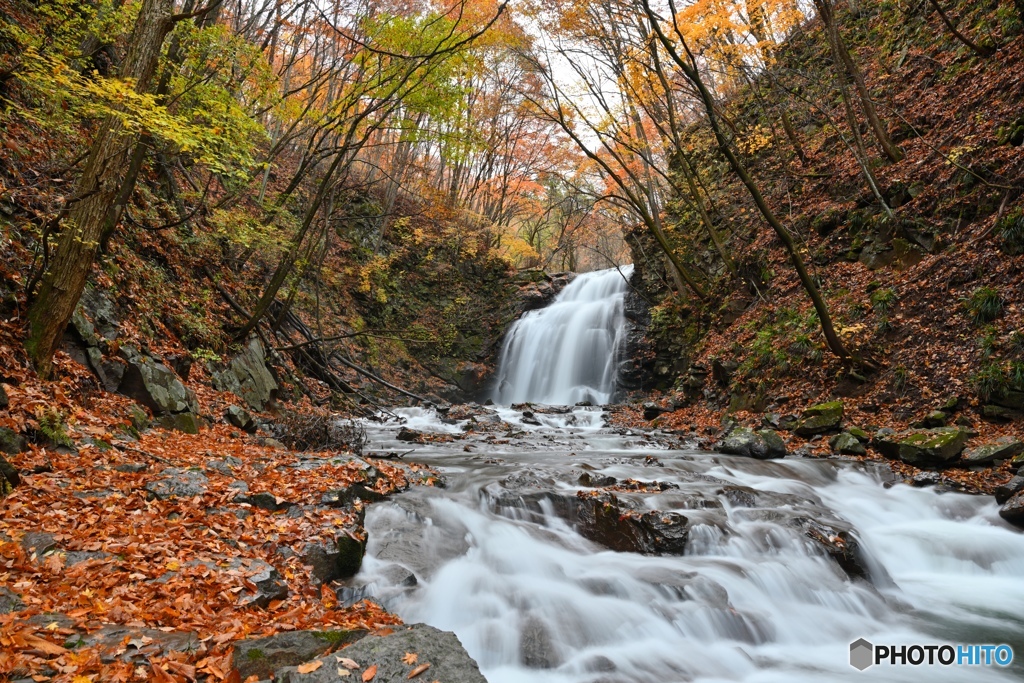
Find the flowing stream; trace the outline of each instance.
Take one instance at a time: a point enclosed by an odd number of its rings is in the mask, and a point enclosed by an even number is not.
[[[490,683],[597,683],[909,681],[1012,681],[1024,678],[1024,535],[1000,520],[994,500],[896,483],[887,467],[850,461],[790,458],[766,461],[701,452],[667,433],[610,429],[603,407],[508,406],[513,401],[561,404],[607,401],[613,395],[625,284],[617,271],[579,276],[549,308],[526,315],[510,332],[504,348],[497,407],[459,406],[442,414],[426,408],[396,408],[397,419],[367,423],[370,451],[407,451],[410,443],[396,440],[399,426],[433,435],[405,458],[434,466],[446,477],[446,488],[417,487],[367,510],[369,541],[363,568],[343,593],[350,601],[371,596],[410,622],[425,622],[457,634]],[[1009,667],[876,665],[861,673],[850,665],[850,644],[860,637],[878,645],[1009,644],[1019,656]],[[671,537],[671,547],[629,549],[623,522],[646,520]],[[837,538],[846,540],[844,554],[835,552]],[[603,508],[594,501],[610,501],[621,508]]]
[[[447,489],[418,488],[369,509],[369,552],[355,584],[410,622],[425,622],[457,634],[491,683],[634,683],[689,681],[1014,681],[1024,677],[1021,659],[1009,667],[876,666],[862,673],[849,665],[849,644],[859,638],[886,644],[1005,643],[1024,654],[1024,536],[1001,521],[992,499],[891,484],[887,470],[844,461],[791,459],[764,461],[700,452],[673,444],[669,435],[618,433],[602,426],[601,408],[575,408],[563,414],[537,414],[526,425],[519,410],[480,408],[474,422],[499,428],[446,443],[419,445],[412,458],[439,468],[447,477]],[[678,485],[660,492],[620,493],[641,508],[677,512],[689,518],[689,535],[684,554],[655,556],[609,550],[582,535],[559,512],[558,500],[591,489],[578,483],[582,475]],[[806,517],[852,531],[868,578],[851,578],[800,526]],[[398,409],[410,428],[460,436],[468,420],[452,423],[423,408]],[[373,449],[407,451],[408,443],[395,441],[395,425],[371,427]]]

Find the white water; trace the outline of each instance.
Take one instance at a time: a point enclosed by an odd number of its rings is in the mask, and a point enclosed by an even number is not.
[[[450,443],[421,446],[413,457],[442,469],[450,480],[445,490],[419,488],[368,511],[369,552],[358,580],[409,622],[422,621],[456,633],[491,683],[598,683],[908,681],[1012,681],[1024,678],[1024,535],[1002,522],[992,499],[893,484],[887,489],[885,471],[850,462],[791,459],[767,462],[653,445],[649,436],[602,429],[600,409],[578,409],[566,415],[536,415],[542,426],[521,425],[516,410],[479,411],[477,421],[502,420],[511,427]],[[550,509],[544,516],[502,506],[495,498],[526,477],[548,491],[575,493],[580,472],[676,483],[681,488],[638,496],[645,508],[677,511],[691,519],[690,538],[685,555],[656,557],[609,551],[579,535]],[[862,674],[848,665],[848,645],[860,636],[878,644],[1009,643],[1018,659],[1012,667],[875,666]],[[791,521],[806,517],[847,524],[860,544],[870,580],[852,579]],[[470,421],[444,424],[429,410],[401,410],[417,428],[454,434]],[[392,439],[397,426],[371,428],[372,447],[398,450],[405,445]],[[390,585],[386,569],[397,563],[416,573],[417,587]],[[750,488],[757,502],[739,505],[722,493],[729,483]]]
[[[623,302],[632,265],[579,275],[547,307],[524,314],[509,330],[501,350],[494,400],[498,405],[531,402],[555,405],[569,405],[586,400],[598,405],[610,402],[614,392],[623,327]]]

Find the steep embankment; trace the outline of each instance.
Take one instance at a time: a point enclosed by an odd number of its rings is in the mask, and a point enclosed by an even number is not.
[[[852,152],[822,27],[813,22],[781,48],[780,65],[728,100],[724,111],[739,132],[744,158],[774,210],[784,218],[822,290],[844,342],[868,362],[850,367],[826,350],[812,306],[779,242],[762,222],[748,194],[721,161],[706,130],[692,129],[692,154],[716,222],[738,267],[732,278],[704,233],[695,208],[682,196],[668,206],[674,238],[703,245],[691,264],[717,285],[713,302],[699,302],[669,294],[664,264],[647,258],[658,250],[639,230],[630,235],[637,271],[632,317],[645,326],[647,336],[635,345],[643,372],[630,371],[629,388],[651,391],[670,412],[657,419],[664,426],[717,434],[724,414],[751,425],[772,424],[813,404],[838,398],[845,405],[845,425],[903,430],[914,423],[966,425],[980,434],[973,443],[1020,432],[1024,403],[1024,147],[1024,37],[1012,7],[954,3],[962,25],[1000,48],[992,57],[980,58],[954,39],[926,3],[913,7],[884,2],[856,17],[843,10],[840,23],[878,108],[905,156],[897,163],[886,163],[878,149],[868,151],[891,217],[870,189]],[[807,162],[799,161],[779,122],[780,104],[788,111]],[[832,452],[827,439],[816,438],[808,445],[816,453]],[[790,448],[804,444],[806,438],[793,434]],[[984,485],[1007,476],[1005,469]]]

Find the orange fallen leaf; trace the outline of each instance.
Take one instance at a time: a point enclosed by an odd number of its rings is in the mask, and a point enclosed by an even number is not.
[[[377,670],[377,665],[372,665],[364,671],[362,675],[362,679],[363,683],[366,683],[374,678],[376,674]]]
[[[49,641],[39,637],[27,633],[22,635],[24,642],[32,648],[40,651],[48,655],[60,655],[67,654],[68,651],[64,648]]]
[[[411,671],[407,677],[407,679],[412,679],[418,676],[430,668],[430,662],[419,665]]]
[[[418,655],[414,653],[406,653],[403,657],[403,662],[408,665],[415,665],[418,659]]]
[[[297,672],[301,674],[305,674],[313,672],[317,670],[323,666],[323,660],[313,660],[313,661],[297,666]]]

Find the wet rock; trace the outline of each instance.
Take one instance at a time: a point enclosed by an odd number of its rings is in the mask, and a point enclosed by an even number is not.
[[[734,427],[728,433],[715,447],[716,451],[725,454],[736,455],[761,459],[777,457],[784,457],[787,453],[785,446],[780,436],[775,432],[767,429],[756,431],[743,427]]]
[[[595,475],[589,472],[585,472],[580,475],[577,481],[579,485],[589,487],[598,488],[616,485],[617,479],[611,476]]]
[[[519,658],[524,666],[531,669],[553,669],[559,666],[561,662],[551,637],[550,631],[541,619],[531,615],[526,617],[520,627]]]
[[[233,393],[243,399],[254,410],[261,411],[276,398],[279,388],[267,366],[264,348],[258,338],[252,337],[241,353],[229,362],[227,368],[212,375],[212,382],[215,389]]]
[[[832,401],[812,406],[804,410],[799,421],[793,429],[794,434],[806,437],[829,432],[838,429],[843,417],[844,407],[842,401]]]
[[[203,495],[206,491],[208,480],[206,476],[200,472],[179,468],[167,468],[160,473],[161,477],[148,482],[145,487],[148,492],[159,499],[166,499],[175,497],[188,498]]]
[[[314,543],[307,545],[303,555],[303,563],[311,566],[313,576],[322,583],[328,583],[335,580],[348,578],[357,574],[362,564],[362,560],[365,553],[365,541],[346,533],[338,535],[331,544]]]
[[[0,587],[0,615],[13,613],[21,611],[25,606],[20,595],[5,587]]]
[[[849,432],[844,432],[834,436],[829,441],[830,446],[835,453],[850,455],[866,455],[866,448],[859,439]]]
[[[324,493],[321,498],[320,504],[330,507],[342,507],[353,504],[357,500],[362,500],[368,502],[378,502],[385,499],[386,496],[368,487],[362,483],[357,483],[344,489],[331,490]]]
[[[825,551],[851,578],[858,577],[867,577],[868,573],[860,559],[859,547],[856,541],[845,529],[841,529],[828,525],[816,520],[806,520],[803,525],[805,534],[820,545]]]
[[[354,642],[366,636],[368,632],[364,630],[339,630],[337,631],[300,631],[286,632],[264,638],[243,640],[235,642],[232,657],[232,666],[239,672],[241,680],[245,680],[252,676],[269,680],[277,669],[298,665]]]
[[[57,548],[57,544],[53,534],[42,532],[29,532],[24,535],[21,540],[21,545],[25,552],[31,554],[35,554],[40,557],[51,552]]]
[[[423,443],[426,435],[424,433],[409,429],[403,426],[395,438],[400,441]]]
[[[1024,527],[1024,493],[1017,493],[1010,498],[1004,503],[999,512],[1000,516],[1008,522],[1019,527]]]
[[[652,402],[643,403],[643,419],[649,421],[654,420],[665,412],[669,412],[668,409]]]
[[[134,399],[159,416],[198,412],[198,404],[194,395],[169,367],[131,346],[127,345],[120,348],[121,357],[127,362],[127,369],[117,391],[122,394]]]
[[[1005,436],[997,439],[991,443],[968,449],[963,453],[962,462],[966,465],[981,465],[990,464],[998,460],[1004,460],[1012,458],[1024,452],[1024,443],[1015,437]]]
[[[378,667],[372,683],[405,683],[415,665],[408,665],[403,660],[406,653],[416,653],[418,657],[417,665],[431,664],[424,676],[425,681],[437,680],[449,683],[486,683],[476,663],[466,652],[456,635],[424,624],[396,626],[391,634],[383,636],[369,635],[344,648],[344,656],[358,663],[363,670],[371,665]],[[279,683],[349,683],[353,680],[359,680],[359,672],[338,674],[339,665],[334,656],[323,657],[324,665],[309,674],[299,674],[292,666],[275,671],[275,680]]]
[[[651,511],[641,514],[624,507],[613,493],[595,497],[576,497],[578,502],[569,518],[582,536],[613,550],[646,554],[683,554],[688,537],[688,519],[679,513]]]
[[[942,477],[938,472],[928,471],[922,471],[913,476],[910,482],[916,487],[936,486],[942,483]]]
[[[226,422],[248,433],[252,434],[256,433],[258,426],[250,413],[244,409],[235,405],[230,405],[224,412],[224,418]]]
[[[918,466],[932,466],[946,464],[958,458],[963,450],[969,433],[958,427],[942,427],[933,429],[910,432],[902,434],[899,443],[898,456],[902,461]]]
[[[413,572],[399,564],[390,564],[379,572],[385,581],[393,585],[409,588],[418,585],[418,580]]]
[[[1018,493],[1024,490],[1024,476],[1018,475],[996,488],[994,493],[996,502],[1002,504]]]
[[[25,438],[10,428],[4,427],[0,427],[0,452],[13,455],[23,452],[27,449],[27,442]]]
[[[756,506],[756,491],[748,487],[740,486],[726,486],[715,494],[721,496],[733,507],[744,507],[751,508]]]

